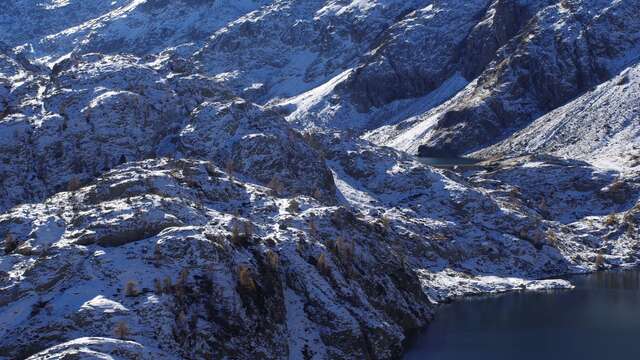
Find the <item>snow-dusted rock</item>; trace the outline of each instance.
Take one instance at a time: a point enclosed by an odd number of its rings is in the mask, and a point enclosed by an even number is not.
[[[284,195],[289,194],[304,194],[331,202],[335,202],[335,187],[333,179],[320,154],[305,143],[301,135],[295,131],[277,114],[241,99],[229,99],[221,98],[208,101],[203,103],[191,113],[191,120],[179,135],[179,141],[185,154],[202,158],[208,158],[227,167],[230,172],[239,172],[273,188],[276,193]]]
[[[406,334],[428,323],[436,302],[471,294],[572,287],[562,280],[537,280],[563,274],[639,264],[640,191],[635,152],[637,144],[637,2],[590,0],[555,1],[291,0],[267,1],[135,0],[119,1],[10,1],[0,14],[0,254],[0,358],[77,358],[390,359],[401,356]],[[401,150],[416,153],[420,148],[446,154],[468,152],[521,128],[514,137],[477,153],[493,159],[459,169],[435,169]]]
[[[478,152],[477,156],[512,156],[517,154],[542,152],[555,154],[559,156],[586,160],[605,168],[621,169],[626,168],[635,168],[640,166],[640,110],[637,105],[640,100],[640,66],[636,65],[627,69],[611,80],[565,105],[535,120],[532,124],[501,143]]]
[[[95,184],[76,191],[73,206],[58,208],[67,194],[56,195],[48,206],[23,205],[1,219],[4,233],[15,233],[19,245],[25,241],[18,234],[24,226],[37,226],[20,220],[21,214],[56,213],[66,222],[66,228],[42,254],[8,252],[2,259],[2,265],[9,275],[5,289],[15,288],[16,295],[5,300],[7,315],[2,317],[5,341],[0,345],[3,353],[21,356],[33,349],[48,347],[78,336],[111,336],[118,322],[126,322],[132,339],[177,356],[232,356],[246,359],[265,353],[274,358],[287,351],[288,329],[304,319],[286,320],[286,309],[293,300],[310,304],[304,312],[308,330],[318,335],[321,342],[314,344],[310,336],[296,340],[306,345],[299,350],[329,357],[354,357],[375,349],[386,357],[399,353],[404,330],[421,326],[430,315],[428,301],[421,295],[417,278],[370,237],[377,229],[338,208],[325,206],[310,197],[298,198],[299,210],[287,210],[290,202],[271,197],[269,189],[233,180],[213,165],[189,161],[150,161],[125,165],[104,175]],[[185,219],[189,224],[174,224],[160,232],[142,233],[133,241],[100,242],[100,232],[119,240],[135,218],[145,214],[139,209],[151,203],[176,218]],[[165,225],[163,217],[146,217],[144,231]],[[78,233],[96,232],[97,241],[78,241]],[[116,180],[139,177],[141,182],[126,187]],[[101,197],[94,195],[115,185],[121,189]],[[364,330],[369,334],[369,343],[361,342]],[[341,232],[345,238],[358,236],[352,240],[336,240]],[[15,337],[19,330],[22,341]],[[244,224],[252,222],[250,230]]]
[[[480,16],[486,11],[489,1],[484,0],[472,1],[437,1],[428,3],[425,7],[417,9],[389,28],[379,40],[377,45],[356,67],[351,75],[338,87],[338,91],[344,88],[350,98],[356,105],[360,111],[366,111],[370,108],[385,105],[394,100],[419,97],[437,88],[457,70],[455,64],[460,56],[460,49]]]
[[[56,346],[29,357],[30,360],[48,359],[67,359],[71,358],[84,360],[95,359],[139,359],[144,360],[157,358],[159,353],[155,353],[145,350],[141,344],[131,341],[126,341],[108,338],[90,337],[83,337]]]
[[[563,104],[594,86],[611,78],[638,60],[640,55],[640,24],[633,15],[640,10],[640,5],[633,1],[603,1],[577,0],[566,2],[554,2],[538,10],[525,27],[499,50],[493,60],[478,77],[450,101],[418,117],[396,126],[397,132],[392,127],[377,129],[369,138],[383,144],[416,153],[421,152],[425,157],[429,154],[462,154],[505,138],[537,117]],[[385,136],[385,132],[391,132],[392,136]]]

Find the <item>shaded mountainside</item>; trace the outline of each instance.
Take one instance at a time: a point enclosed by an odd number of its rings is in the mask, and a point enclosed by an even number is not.
[[[582,94],[596,85],[609,79],[639,60],[640,26],[633,15],[640,10],[640,3],[633,1],[569,1],[545,7],[536,14],[519,33],[498,51],[495,58],[481,74],[466,88],[449,101],[433,110],[394,126],[377,129],[367,136],[372,141],[416,153],[432,153],[462,154],[493,143],[512,134],[516,130],[527,125],[534,119]]]
[[[636,65],[627,69],[614,78],[565,105],[537,119],[533,123],[506,140],[494,146],[482,150],[476,155],[485,157],[494,156],[511,156],[524,153],[551,153],[562,156],[587,160],[604,167],[627,167],[632,168],[640,166],[640,82],[640,66]]]
[[[125,359],[394,359],[402,356],[406,335],[428,324],[438,303],[469,294],[571,287],[565,280],[538,280],[564,274],[635,265],[640,262],[640,174],[638,168],[638,29],[636,1],[414,0],[143,1],[11,0],[0,19],[0,359],[120,358]],[[491,160],[457,170],[432,169],[412,155],[418,152],[456,154],[472,151]]]
[[[107,54],[130,53],[141,55],[162,51],[169,47],[191,42],[202,43],[210,34],[246,13],[256,9],[269,2],[258,0],[244,0],[240,1],[218,0],[214,1],[198,0],[119,0],[111,1],[89,0],[52,0],[42,1],[18,0],[9,2],[0,15],[0,25],[3,30],[0,40],[13,47],[28,43],[35,56],[51,61],[71,52],[98,52]]]

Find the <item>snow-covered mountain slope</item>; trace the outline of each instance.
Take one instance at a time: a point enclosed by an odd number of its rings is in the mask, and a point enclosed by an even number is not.
[[[3,31],[0,35],[0,42],[4,42],[12,47],[28,44],[33,56],[45,60],[54,61],[72,51],[81,53],[96,52],[109,54],[130,53],[141,55],[162,51],[167,48],[185,44],[198,45],[218,29],[269,2],[264,0],[218,0],[214,1],[200,0],[118,0],[112,1],[90,0],[52,0],[44,1],[20,0],[10,2],[0,15],[0,27]]]
[[[468,294],[572,286],[564,280],[538,280],[564,274],[640,264],[640,174],[636,165],[638,65],[607,80],[634,62],[638,44],[637,1],[413,0],[241,0],[133,0],[127,1],[11,0],[0,17],[0,359],[120,358],[125,359],[393,359],[401,356],[407,334],[428,323],[438,302]],[[470,167],[448,170],[431,168],[410,154],[421,148],[462,153],[505,136],[524,126],[518,135],[480,153],[495,159]]]
[[[241,181],[212,163],[193,160],[149,160],[121,165],[76,191],[57,193],[41,203],[16,206],[0,217],[2,232],[13,235],[2,258],[2,339],[0,353],[11,358],[21,358],[55,345],[33,359],[45,358],[45,354],[62,353],[86,337],[100,337],[82,348],[125,346],[146,360],[161,352],[163,358],[277,358],[310,356],[317,358],[360,358],[374,351],[377,359],[398,356],[405,331],[424,325],[432,310],[428,299],[435,301],[454,295],[528,287],[568,286],[561,282],[542,283],[525,280],[600,266],[628,264],[638,262],[637,240],[632,229],[638,221],[638,177],[622,182],[614,173],[597,172],[582,164],[564,164],[535,158],[537,166],[513,166],[496,173],[479,173],[471,177],[475,187],[459,182],[392,151],[338,137],[313,140],[316,145],[325,144],[328,165],[333,170],[342,206],[328,206],[308,196],[282,197],[274,190]],[[535,193],[533,185],[545,179],[557,185],[557,197]],[[566,216],[577,201],[582,212]],[[125,338],[136,343],[118,343],[112,338]],[[610,213],[616,214],[615,223],[607,220]],[[599,266],[596,253],[605,254]]]
[[[315,126],[361,130],[401,120],[406,117],[424,112],[448,99],[468,83],[460,74],[460,66],[453,65],[459,60],[459,50],[478,19],[487,9],[488,1],[447,1],[424,2],[414,10],[406,14],[380,34],[367,52],[362,55],[353,66],[319,87],[281,103],[289,111],[293,111],[287,119],[304,127]],[[387,118],[396,116],[405,106],[413,109],[404,116],[393,120]]]
[[[480,75],[462,91],[448,102],[433,110],[400,124],[376,129],[366,137],[375,142],[415,153],[432,154],[456,154],[465,153],[496,142],[508,136],[534,119],[587,91],[593,86],[605,81],[640,59],[640,23],[634,15],[640,11],[640,4],[636,1],[576,1],[558,2],[540,9],[520,32],[500,48],[495,58]]]
[[[474,34],[479,33],[485,18],[502,9],[502,2],[491,3],[483,0],[475,1],[427,1],[420,4],[380,34],[370,50],[363,54],[351,68],[329,82],[283,103],[294,112],[287,118],[306,127],[316,125],[344,129],[364,130],[390,123],[394,124],[408,118],[425,112],[447,100],[468,83],[465,78],[473,79],[477,74],[464,63],[463,51],[472,52],[471,48],[476,41],[488,42],[484,39],[473,39]],[[497,48],[497,43],[491,54],[483,56],[487,59],[474,61],[472,66],[477,67],[482,60],[488,63]],[[493,39],[493,30],[488,30],[484,36]],[[469,58],[479,54],[468,54]]]
[[[532,282],[532,278],[638,262],[634,229],[638,188],[637,177],[600,172],[584,164],[559,164],[538,159],[535,166],[516,165],[506,174],[478,172],[471,184],[459,175],[428,168],[411,157],[343,134],[297,134],[279,115],[238,98],[204,75],[173,72],[190,68],[178,59],[163,56],[149,64],[133,56],[91,54],[68,59],[47,76],[22,68],[17,61],[8,61],[16,75],[9,78],[9,110],[2,120],[2,180],[4,214],[0,216],[0,233],[5,234],[0,262],[2,279],[0,354],[9,358],[60,356],[76,351],[117,352],[128,358],[186,358],[227,357],[240,358],[361,358],[375,352],[377,358],[392,358],[400,354],[405,333],[424,325],[432,311],[431,302],[469,293],[567,285],[561,282]],[[529,181],[556,181],[562,194],[572,187],[578,190],[571,198],[547,196],[549,203],[541,205],[538,192],[519,193],[523,178]],[[583,212],[566,215],[576,201],[584,203]],[[614,225],[606,220],[612,212],[619,220]],[[604,240],[594,235],[596,231],[612,235]]]
[[[53,62],[72,51],[77,54],[96,52],[112,54],[131,53],[141,56],[169,49],[195,64],[200,71],[212,76],[243,97],[262,104],[270,103],[300,127],[329,127],[341,129],[370,130],[389,124],[368,137],[375,142],[414,152],[423,144],[424,149],[460,153],[493,143],[610,77],[638,59],[640,28],[634,16],[640,9],[635,1],[574,0],[570,1],[476,0],[472,1],[416,0],[409,1],[377,0],[340,2],[327,0],[301,1],[296,0],[196,1],[77,1],[34,2],[22,0],[11,5],[0,20],[1,41],[19,49],[29,57]],[[434,107],[451,98],[467,84],[468,88],[453,100],[433,111]],[[27,31],[17,31],[18,24],[13,19],[26,18]],[[398,117],[398,109],[410,108]]]
[[[324,84],[356,64],[359,58],[376,46],[381,35],[403,16],[428,2],[424,0],[394,1],[382,0],[358,1],[315,0],[284,0],[275,2],[241,18],[213,34],[207,41],[205,46],[194,57],[210,74],[218,74],[226,80],[228,85],[245,96],[261,103],[280,98],[295,96]]]
[[[506,140],[494,146],[481,150],[477,155],[482,157],[501,156],[510,156],[526,153],[551,153],[561,156],[589,161],[603,167],[640,167],[640,65],[636,65],[624,71],[616,77],[567,104],[537,119],[530,125]]]
[[[237,98],[217,86],[215,81],[199,75],[164,75],[178,65],[168,60],[158,70],[132,56],[115,56],[94,54],[68,60],[56,67],[48,79],[41,75],[31,75],[22,95],[17,87],[13,92],[17,98],[8,103],[6,115],[0,125],[3,182],[1,206],[5,208],[25,201],[38,200],[64,188],[73,179],[84,183],[117,164],[158,156],[183,156],[217,160],[219,164],[266,184],[273,180],[285,187],[288,193],[320,194],[320,198],[333,199],[334,187],[330,173],[318,156],[279,115]]]

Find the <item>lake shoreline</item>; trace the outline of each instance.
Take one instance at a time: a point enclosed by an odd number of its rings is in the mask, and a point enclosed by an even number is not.
[[[496,299],[517,294],[532,293],[549,293],[547,295],[553,295],[552,293],[570,292],[576,289],[576,287],[564,288],[532,289],[528,288],[516,289],[494,292],[481,292],[463,295],[464,296],[453,296],[435,304],[433,316],[429,323],[425,326],[421,328],[409,331],[403,343],[403,352],[400,359],[405,359],[408,354],[413,350],[420,340],[420,336],[426,333],[436,319],[444,307],[459,303],[476,300],[487,300]],[[538,279],[541,280],[566,280],[572,283],[570,278],[578,278],[592,276],[599,274],[624,273],[640,272],[640,264],[635,264],[631,265],[628,264],[601,270],[577,272],[569,272],[565,274]]]

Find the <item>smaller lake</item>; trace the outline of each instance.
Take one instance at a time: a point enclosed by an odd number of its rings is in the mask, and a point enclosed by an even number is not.
[[[468,166],[473,165],[481,161],[479,159],[460,157],[418,157],[418,160],[427,165],[438,167]]]
[[[410,345],[404,360],[449,360],[490,359],[494,360],[563,359],[640,359],[640,271],[603,272],[566,278],[577,287],[573,290],[561,290],[546,292],[522,292],[493,296],[466,299],[443,306],[436,314],[436,318],[423,333],[417,335]]]

